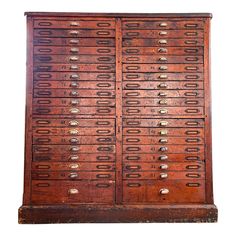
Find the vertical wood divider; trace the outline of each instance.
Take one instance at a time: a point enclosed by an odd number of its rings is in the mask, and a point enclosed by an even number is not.
[[[122,41],[121,22],[121,18],[116,18],[116,71],[116,123],[116,175],[116,181],[115,186],[116,192],[115,203],[117,204],[121,204],[122,202],[122,191],[123,187],[122,178]]]

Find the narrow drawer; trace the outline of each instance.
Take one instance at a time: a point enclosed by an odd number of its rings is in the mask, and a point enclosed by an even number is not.
[[[37,37],[65,37],[86,38],[93,37],[95,38],[100,37],[104,38],[115,37],[115,31],[113,30],[103,29],[99,30],[89,29],[69,29],[71,30],[63,29],[34,29],[34,36]]]
[[[123,64],[123,71],[126,72],[168,72],[194,72],[194,73],[203,71],[203,65],[201,64],[131,64]]]
[[[77,203],[95,203],[93,202],[102,203],[113,203],[114,199],[115,186],[114,181],[110,180],[82,181],[55,181],[37,180],[33,180],[31,188],[31,200],[32,204],[54,204]]]
[[[114,56],[106,55],[100,56],[92,55],[94,56],[86,55],[47,55],[43,54],[45,55],[34,55],[34,62],[37,63],[75,63],[87,64],[111,63],[115,63],[115,58]],[[191,59],[190,55],[186,60],[189,58],[189,60]],[[192,57],[193,59],[196,57]],[[199,61],[200,63],[200,58]]]
[[[203,55],[203,47],[194,47],[196,46],[190,47],[168,47],[164,46],[162,47],[123,47],[122,50],[122,54],[125,55]]]
[[[205,202],[205,180],[170,180],[166,181],[152,180],[125,180],[123,187],[123,201],[129,203],[149,203],[154,202],[152,203],[158,202],[159,204],[164,203],[162,204],[171,203],[201,203]]]
[[[141,29],[136,30],[132,30],[128,29],[130,30],[123,30],[122,33],[122,37],[125,38],[153,38],[157,39],[168,38],[192,38],[194,39],[199,38],[203,38],[203,30],[170,30],[166,29],[154,30],[156,29],[148,30],[139,30]]]
[[[87,29],[114,29],[115,27],[115,21],[113,20],[100,20],[98,21],[88,20],[85,18],[81,19],[62,20],[42,19],[34,20],[34,27],[37,28],[66,28]]]
[[[34,46],[43,46],[41,45],[48,46],[62,46],[66,45],[71,46],[79,46],[94,47],[92,46],[101,47],[114,47],[115,45],[115,39],[111,38],[55,38],[41,37],[39,38],[34,38],[33,40]]]
[[[39,55],[44,55],[42,54],[49,55],[59,54],[66,55],[115,55],[115,48],[109,47],[71,47],[66,47],[44,46],[34,46],[34,54]]]

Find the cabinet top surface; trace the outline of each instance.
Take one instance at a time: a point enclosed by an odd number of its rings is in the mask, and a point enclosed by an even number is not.
[[[69,16],[73,17],[78,16],[92,16],[97,17],[101,16],[106,17],[131,17],[129,18],[136,17],[155,17],[160,18],[165,17],[176,18],[193,17],[191,18],[197,17],[208,18],[212,18],[212,14],[210,13],[96,13],[78,12],[25,12],[25,15],[30,16],[41,16],[46,17],[65,16]]]

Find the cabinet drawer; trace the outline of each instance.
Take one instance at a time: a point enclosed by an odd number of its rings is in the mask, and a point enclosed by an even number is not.
[[[113,56],[106,55],[102,56],[98,56],[92,55],[94,56],[86,55],[70,55],[66,56],[62,55],[34,55],[34,62],[37,63],[80,63],[84,64],[88,63],[89,64],[94,63],[92,64],[105,63],[115,63],[115,57]],[[189,58],[190,61],[191,57],[189,55],[186,60]],[[196,57],[192,57],[193,59]],[[200,58],[199,61],[200,63]]]
[[[123,71],[126,72],[202,72],[203,70],[203,65],[201,64],[131,64],[133,65],[127,64],[123,64]]]
[[[149,30],[132,30],[128,29],[130,30],[123,30],[122,33],[122,37],[125,38],[153,38],[157,39],[168,38],[192,38],[194,39],[199,38],[203,38],[203,31],[201,30],[169,30],[163,29],[157,30],[153,29]]]
[[[135,180],[131,181],[132,180],[125,180],[123,187],[123,202],[134,203],[157,202],[161,204],[170,203],[203,203],[205,200],[205,180],[171,180],[167,181],[151,180],[138,180],[140,181]]]
[[[35,46],[34,49],[34,54],[39,55],[44,55],[42,54],[49,55],[59,54],[68,55],[115,55],[115,48],[109,47],[72,47],[74,46],[68,47],[64,47],[46,46]]]
[[[136,116],[134,115],[143,116],[148,115],[163,116],[176,115],[180,116],[189,115],[194,116],[198,115],[202,115],[204,114],[204,110],[203,107],[162,107],[164,108],[156,107],[123,107],[123,114],[128,116],[131,115]]]
[[[92,28],[97,29],[95,28],[101,29],[99,28],[104,29],[109,28],[114,29],[115,27],[115,21],[113,20],[100,20],[98,21],[88,20],[85,18],[81,19],[77,19],[65,20],[57,20],[47,19],[43,20],[43,19],[34,20],[34,27],[37,28],[66,28],[87,29],[89,28],[94,29]]]
[[[164,144],[162,145],[169,144],[178,144],[176,145],[183,144],[190,144],[188,145],[195,144],[203,144],[204,142],[204,140],[202,138],[198,137],[175,137],[149,136],[139,136],[135,137],[125,136],[123,138],[123,144],[141,144],[139,145],[154,144]]]
[[[179,119],[175,118],[177,119],[123,119],[123,127],[160,127],[164,128],[169,127],[203,127],[204,125],[204,120],[202,119]]]
[[[115,121],[114,119],[88,119],[90,118],[82,119],[74,119],[56,118],[58,119],[52,118],[35,118],[32,120],[32,124],[33,126],[42,127],[85,127],[94,127],[98,128],[111,127],[114,129]],[[91,132],[91,129],[89,129],[89,132]]]
[[[36,180],[32,180],[31,202],[36,205],[39,204],[54,204],[77,203],[113,203],[114,199],[114,194],[115,188],[114,181],[110,180],[82,181],[54,181]]]
[[[159,128],[141,128],[138,127],[134,128],[123,128],[123,135],[130,135],[134,136],[141,135],[166,136],[182,136],[186,137],[193,136],[203,137],[204,133],[204,132],[203,128],[165,128],[167,127]]]
[[[184,46],[191,46],[189,47],[198,46],[203,46],[203,39],[168,39],[165,38],[161,39],[124,39],[122,43],[123,46],[126,47],[130,47],[128,46],[134,47],[138,46],[139,47],[152,47],[169,46],[173,47]]]
[[[123,145],[123,153],[160,153],[192,153],[190,154],[198,153],[202,153],[204,152],[204,148],[203,145],[179,145],[174,145],[164,144],[162,145]]]
[[[35,72],[34,75],[34,80],[57,80],[61,81],[60,80],[66,81],[64,80],[77,81],[91,81],[95,80],[102,81],[102,80],[109,81],[114,81],[115,79],[115,74],[113,73],[98,73],[80,72],[81,73],[73,72]]]
[[[196,46],[190,47],[168,47],[164,46],[162,47],[123,47],[122,50],[122,54],[125,55],[203,55],[203,47],[194,47]]]
[[[77,89],[102,89],[104,90],[109,89],[113,89],[113,91],[115,87],[114,82],[110,82],[100,81],[99,82],[93,81],[88,81],[90,82],[84,81],[34,81],[34,88],[47,88],[45,89],[52,88],[67,88],[72,89],[70,88]]]
[[[146,81],[140,81],[142,82],[136,81],[124,81],[123,84],[123,89],[127,89],[125,90],[132,89],[136,90],[139,89],[149,89],[154,90],[152,89],[163,90],[167,89],[182,90],[189,90],[193,89],[194,90],[199,89],[203,89],[203,82],[187,81],[189,82],[183,81],[176,82],[170,81]]]
[[[38,38],[34,38],[33,42],[35,46],[40,45],[51,46],[62,46],[66,45],[71,46],[86,46],[90,47],[95,46],[100,47],[114,47],[115,45],[115,39],[111,38],[53,38],[42,37]]]
[[[149,171],[143,172],[139,171],[141,172],[136,172],[130,173],[124,172],[123,175],[123,179],[130,180],[163,180],[161,181],[170,180],[174,180],[178,179],[187,180],[201,180],[205,178],[205,173],[203,172],[180,172],[170,171],[166,172],[160,171]]]
[[[36,153],[38,154],[33,154],[33,161],[39,161],[55,162],[59,161],[68,162],[73,162],[77,161],[82,162],[97,162],[101,163],[108,162],[114,162],[115,160],[115,153],[90,153],[70,154],[51,154],[49,153],[41,154]]]
[[[68,37],[83,38],[96,37],[94,38],[101,37],[105,38],[108,37],[115,37],[115,32],[114,30],[100,29],[102,30],[80,29],[69,29],[71,30],[63,29],[34,29],[34,36],[37,37]]]
[[[182,153],[158,154],[152,154],[144,153],[146,154],[140,153],[138,154],[123,154],[123,161],[126,162],[133,162],[135,161],[136,163],[141,162],[139,163],[146,162],[159,163],[178,162],[183,162],[200,161],[204,160],[204,154],[202,153],[194,154]]]
[[[113,145],[33,145],[33,153],[37,153],[42,154],[46,153],[59,154],[70,154],[89,153],[114,153],[115,151],[115,146]]]
[[[77,162],[70,163],[64,162],[32,162],[32,170],[35,171],[79,171],[114,171],[115,168],[113,163],[105,163],[105,162],[101,164],[99,163],[93,163],[81,162],[83,163]]]
[[[139,20],[127,20],[123,19],[122,24],[122,29],[191,29],[189,30],[196,29],[203,29],[204,25],[203,21],[199,20],[185,20],[179,21],[173,20],[173,21],[162,19],[164,20],[149,18],[151,19]]]
[[[103,136],[105,137],[97,136],[76,136],[78,137],[70,136],[45,136],[39,135],[41,136],[33,136],[33,144],[62,144],[69,145],[78,144],[82,145],[87,144],[87,145],[92,144],[115,144],[115,137],[111,136]]]

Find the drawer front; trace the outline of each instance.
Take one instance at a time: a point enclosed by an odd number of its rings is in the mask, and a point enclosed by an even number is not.
[[[172,180],[168,181],[148,180],[139,181],[135,180],[131,181],[132,180],[125,180],[123,187],[123,201],[129,203],[149,203],[153,202],[153,203],[157,202],[161,204],[170,203],[203,203],[205,200],[205,180]]]
[[[180,153],[158,154],[141,153],[137,154],[124,154],[123,157],[123,161],[126,162],[134,162],[134,160],[137,164],[139,162],[141,163],[146,162],[163,163],[168,162],[166,163],[173,162],[187,162],[200,161],[204,160],[204,155],[203,153],[193,154],[184,153]]]
[[[70,171],[32,171],[32,179],[35,180],[80,180],[80,181],[85,180],[114,180],[115,178],[115,173],[113,172],[102,172],[96,173],[98,172],[79,171],[72,171],[74,170]]]
[[[80,19],[73,19],[73,18],[70,20],[58,20],[46,19],[42,19],[34,20],[34,27],[37,28],[68,28],[75,29],[73,28],[80,29],[89,29],[87,28],[94,29],[114,29],[115,27],[115,21],[113,20],[98,20],[100,21],[87,20],[86,18]]]
[[[140,127],[160,127],[164,128],[169,127],[203,127],[204,125],[204,120],[202,119],[179,119],[175,118],[177,119],[123,119],[123,126],[126,127],[135,127],[133,128]]]
[[[192,38],[194,39],[199,38],[203,38],[203,31],[201,30],[164,30],[166,29],[157,30],[151,29],[153,30],[123,30],[122,33],[122,37],[125,38],[153,38],[157,39],[168,38]]]
[[[84,46],[88,47],[92,46],[101,47],[114,47],[115,45],[115,39],[109,38],[55,38],[42,37],[38,38],[34,38],[34,41],[33,39],[34,46],[43,46],[41,45],[49,46],[65,46],[63,45],[72,46]]]
[[[55,81],[59,80],[81,81],[94,81],[92,80],[99,81],[103,80],[108,81],[114,81],[115,79],[115,74],[113,73],[96,73],[82,72],[78,73],[74,72],[35,72],[34,75],[34,80],[55,80]]]
[[[175,20],[171,21],[167,19],[162,19],[164,20],[149,18],[151,19],[139,20],[134,20],[126,19],[128,20],[123,19],[122,24],[122,29],[190,29],[188,30],[197,29],[203,29],[204,25],[203,21],[199,20],[187,20],[177,21]]]
[[[70,46],[72,47],[64,47],[46,46],[35,46],[34,49],[34,54],[37,55],[52,55],[56,54],[69,55],[109,55],[115,55],[115,48],[107,47],[76,47]]]
[[[46,153],[44,154],[38,153],[34,154],[33,155],[33,161],[48,162],[56,162],[60,161],[65,162],[73,162],[77,161],[82,162],[95,162],[99,163],[110,162],[114,162],[115,160],[115,154],[113,153],[92,153],[68,154],[56,154]]]
[[[94,56],[86,55],[71,55],[67,56],[61,55],[35,55],[34,58],[34,62],[37,63],[80,63],[84,64],[89,63],[97,64],[102,63],[114,63],[115,61],[115,57],[113,56],[106,55],[102,56],[98,56],[92,55]],[[189,58],[189,60],[196,58],[194,57],[189,57],[186,57],[186,61]],[[198,58],[195,60],[199,59],[199,63],[200,62],[200,58]]]
[[[114,30],[100,29],[102,30],[86,29],[69,29],[71,30],[63,29],[34,29],[34,36],[37,37],[72,37],[79,38],[96,37],[94,38],[101,37],[105,38],[108,37],[113,37],[115,36],[115,32]]]
[[[113,203],[114,199],[114,192],[115,188],[114,181],[110,180],[88,181],[55,181],[37,180],[33,180],[32,183],[31,202],[36,205],[39,204],[54,204],[77,203]]]
[[[164,46],[162,47],[123,47],[122,50],[122,54],[125,55],[203,55],[203,47],[194,47],[196,46],[190,47],[168,47]]]

